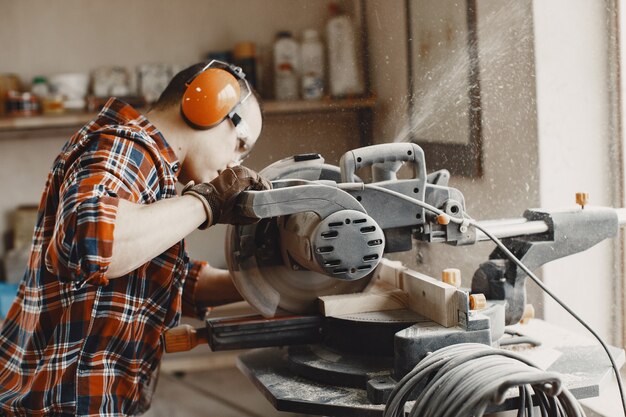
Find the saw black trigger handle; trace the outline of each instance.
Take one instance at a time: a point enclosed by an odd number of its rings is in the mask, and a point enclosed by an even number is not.
[[[414,172],[414,178],[425,180],[426,176],[425,158],[422,148],[413,143],[384,143],[386,144],[375,145],[359,148],[346,152],[342,157],[340,163],[342,182],[356,182],[356,178],[355,174],[358,169],[372,165],[372,182],[377,182],[397,179],[396,173],[404,163],[408,162],[412,163]]]

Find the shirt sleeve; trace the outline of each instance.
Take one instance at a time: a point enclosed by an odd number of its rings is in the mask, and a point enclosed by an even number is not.
[[[198,279],[198,275],[201,268],[208,264],[207,262],[190,260],[188,264],[187,274],[184,283],[182,295],[182,315],[189,317],[197,317],[201,315],[196,304],[196,297],[195,297]]]
[[[59,188],[59,196],[54,231],[45,256],[46,268],[64,281],[73,282],[80,286],[86,283],[97,285],[108,285],[106,274],[111,260],[115,225],[119,199],[124,199],[134,202],[139,202],[144,177],[141,172],[142,161],[149,156],[142,146],[131,140],[108,135],[100,135],[90,141],[90,144],[68,168],[63,182]]]

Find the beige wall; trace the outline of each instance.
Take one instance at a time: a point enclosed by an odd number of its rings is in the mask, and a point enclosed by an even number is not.
[[[378,98],[375,115],[374,142],[380,143],[393,141],[407,122],[408,89],[406,20],[404,0],[366,0],[366,15],[368,31],[368,49],[369,59],[368,63],[372,88]]]
[[[145,63],[190,64],[203,59],[207,52],[231,49],[239,41],[253,41],[267,54],[277,30],[292,30],[298,37],[305,28],[323,29],[328,1],[284,0],[259,1],[255,0],[140,0],[130,1],[62,0],[51,2],[43,0],[0,0],[0,39],[5,40],[0,55],[0,72],[16,72],[28,82],[37,74],[48,75],[65,72],[86,72],[103,65],[117,65],[132,67]],[[345,1],[347,7],[351,5],[351,1]]]

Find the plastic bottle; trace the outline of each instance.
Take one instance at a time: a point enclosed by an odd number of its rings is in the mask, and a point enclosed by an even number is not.
[[[326,26],[326,34],[328,50],[329,86],[331,96],[336,97],[341,97],[361,95],[364,93],[364,88],[357,53],[357,45],[353,25],[349,16],[343,13],[337,4],[333,3],[329,5],[330,17]]]
[[[308,29],[303,32],[303,38],[301,47],[302,73],[301,87],[302,89],[302,98],[307,99],[319,99],[323,97],[324,91],[324,48],[317,31],[313,29]]]
[[[241,67],[248,81],[253,88],[257,89],[256,64],[256,45],[252,42],[240,42],[235,45],[233,52],[234,64]]]
[[[289,31],[282,31],[277,33],[276,40],[274,44],[274,65],[275,87],[275,98],[278,100],[291,100],[299,98],[298,89],[300,54],[300,46]]]
[[[50,93],[48,84],[46,78],[38,76],[33,79],[31,90],[31,92],[41,100],[44,100]]]

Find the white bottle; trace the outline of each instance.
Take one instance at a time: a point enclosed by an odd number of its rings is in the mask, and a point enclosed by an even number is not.
[[[308,29],[303,32],[303,38],[301,47],[302,81],[301,79],[302,98],[307,99],[319,99],[323,97],[324,91],[324,48],[317,31],[313,29]]]
[[[50,93],[48,84],[45,78],[40,76],[38,76],[33,79],[32,87],[31,88],[31,92],[41,100],[44,100]]]
[[[298,87],[300,60],[300,47],[298,43],[292,36],[291,32],[284,31],[278,32],[274,46],[274,65],[275,87],[275,98],[278,100],[293,100],[298,98]]]
[[[363,94],[364,90],[361,71],[357,56],[357,44],[355,38],[354,28],[351,20],[349,16],[340,12],[339,7],[335,4],[330,4],[330,10],[331,16],[327,22],[326,31],[328,50],[329,86],[331,96],[336,97],[343,97]]]

